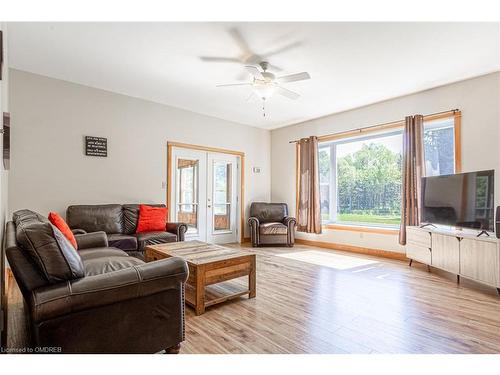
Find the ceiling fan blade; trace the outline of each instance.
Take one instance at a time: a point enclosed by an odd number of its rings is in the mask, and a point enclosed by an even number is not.
[[[234,83],[232,84],[220,84],[215,86],[217,87],[221,87],[238,86],[248,86],[253,84],[249,83]]]
[[[228,30],[228,31],[231,36],[242,52],[249,55],[253,55],[254,54],[251,50],[246,41],[243,37],[240,32],[237,28],[232,28]]]
[[[281,95],[293,100],[295,100],[299,98],[301,96],[297,93],[280,86],[276,86],[276,92]]]
[[[288,82],[292,82],[297,81],[306,80],[311,78],[309,74],[310,73],[304,72],[300,72],[302,73],[298,73],[284,76],[278,77],[277,76],[276,81],[281,83]]]
[[[261,72],[257,67],[253,66],[245,66],[245,69],[255,78],[260,80],[264,80],[264,78]]]
[[[209,62],[223,62],[240,63],[241,61],[239,59],[230,57],[218,57],[204,56],[200,56],[200,58],[202,61]]]
[[[268,57],[271,56],[284,52],[302,45],[302,42],[300,41],[295,41],[297,42],[293,42],[286,45],[270,51],[266,53],[264,53],[264,56]]]

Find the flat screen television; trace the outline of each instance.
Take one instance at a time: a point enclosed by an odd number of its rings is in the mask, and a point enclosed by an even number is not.
[[[488,170],[466,173],[427,177],[422,178],[422,223],[446,225],[461,228],[470,228],[487,231],[494,232],[494,170]]]

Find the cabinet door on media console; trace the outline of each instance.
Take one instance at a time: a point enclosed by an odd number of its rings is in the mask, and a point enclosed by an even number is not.
[[[498,244],[496,241],[488,241],[465,238],[460,242],[460,274],[464,276],[496,287],[500,286],[500,258]]]
[[[429,232],[415,227],[407,227],[407,233],[406,256],[409,258],[425,264],[431,264],[431,236]]]
[[[454,236],[432,233],[432,266],[457,274],[460,272],[460,242],[458,237]]]

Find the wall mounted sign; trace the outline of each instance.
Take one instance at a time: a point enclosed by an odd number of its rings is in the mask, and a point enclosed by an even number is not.
[[[85,136],[85,155],[90,156],[107,157],[107,138],[96,137],[90,136]]]

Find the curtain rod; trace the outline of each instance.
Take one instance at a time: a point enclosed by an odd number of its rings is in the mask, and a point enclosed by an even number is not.
[[[335,133],[319,136],[318,135],[318,139],[324,138],[328,138],[338,136],[344,134],[356,133],[357,132],[361,133],[366,130],[381,127],[385,127],[398,124],[405,121],[404,120],[393,121],[379,124],[360,128],[353,129]],[[458,109],[453,109],[451,110],[443,111],[424,115],[424,117],[428,117],[448,113],[454,113],[461,111]],[[293,140],[288,143],[297,143],[301,140]]]

